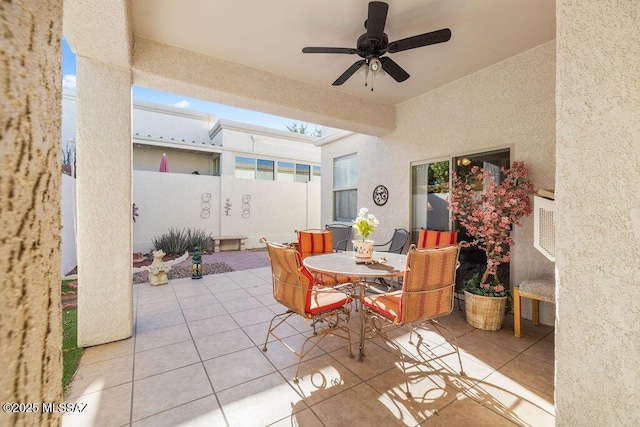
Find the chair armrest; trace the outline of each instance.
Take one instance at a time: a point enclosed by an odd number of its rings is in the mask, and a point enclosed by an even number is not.
[[[336,248],[336,252],[342,251],[346,251],[347,249],[348,239],[344,239],[337,242],[335,246]],[[343,247],[343,249],[340,248]]]
[[[393,240],[393,238],[392,237],[389,241],[382,243],[372,245],[375,247],[381,247],[385,246],[390,245]]]

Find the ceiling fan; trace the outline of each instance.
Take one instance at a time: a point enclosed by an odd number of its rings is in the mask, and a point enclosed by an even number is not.
[[[323,47],[306,47],[302,48],[302,53],[321,53],[356,54],[364,58],[357,61],[333,82],[334,86],[342,85],[365,64],[365,85],[369,72],[373,76],[382,72],[383,70],[398,82],[403,82],[411,76],[392,59],[384,55],[449,41],[451,37],[451,31],[447,28],[406,38],[392,42],[388,41],[387,35],[384,31],[388,9],[388,3],[377,1],[371,1],[368,6],[368,17],[364,24],[367,31],[358,38],[355,48]]]

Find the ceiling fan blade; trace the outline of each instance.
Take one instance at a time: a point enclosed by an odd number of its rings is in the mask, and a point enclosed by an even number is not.
[[[357,49],[350,48],[328,47],[304,47],[302,50],[303,53],[324,53],[347,54],[352,54],[359,53]]]
[[[402,82],[408,79],[410,75],[394,61],[388,57],[383,57],[379,59],[382,64],[383,70],[398,82]]]
[[[443,29],[415,36],[389,43],[386,52],[392,53],[425,46],[449,41],[451,37],[451,32],[449,28]]]
[[[382,41],[388,10],[388,4],[380,1],[373,1],[369,3],[368,16],[366,23],[367,34],[367,38]]]
[[[356,62],[350,67],[335,81],[331,84],[334,86],[342,85],[344,83],[366,62],[365,60],[361,60]]]

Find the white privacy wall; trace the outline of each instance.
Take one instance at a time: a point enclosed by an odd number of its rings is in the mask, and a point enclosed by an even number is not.
[[[556,421],[558,426],[640,426],[640,262],[640,65],[640,27],[638,3],[613,1],[579,2],[557,2],[558,71],[557,76],[557,157],[558,167],[556,195],[556,259],[559,279],[557,312],[559,320],[556,331]]]
[[[64,276],[77,266],[76,245],[76,213],[75,209],[76,201],[76,180],[68,175],[62,173],[61,192],[61,250],[62,259],[61,266],[61,275]]]
[[[323,178],[323,222],[332,220],[332,175],[333,157],[358,152],[358,207],[366,206],[380,219],[381,226],[371,238],[381,241],[389,239],[395,227],[410,227],[411,162],[446,158],[454,155],[475,153],[500,148],[510,147],[513,160],[523,160],[530,171],[530,177],[536,188],[554,188],[555,167],[555,42],[550,42],[397,106],[397,131],[383,138],[355,135],[323,146],[322,158]],[[553,274],[554,264],[533,248],[533,218],[529,217],[514,233],[516,244],[513,248],[512,283],[516,284],[527,278]],[[390,194],[388,203],[382,207],[375,206],[372,199],[373,190],[377,184],[385,184]],[[541,319],[544,323],[553,324],[554,306],[543,302]],[[526,317],[530,316],[530,302],[525,300],[523,310]]]
[[[261,237],[280,242],[294,241],[296,229],[319,228],[320,185],[316,183],[293,183],[261,180],[241,179],[226,175],[220,177],[140,171],[133,171],[133,201],[139,209],[139,215],[133,227],[133,252],[147,252],[152,249],[152,238],[167,232],[170,227],[179,228],[205,229],[208,234],[226,236],[243,235],[248,237],[246,248],[264,247],[259,241]],[[204,219],[206,207],[201,197],[210,193],[209,216]],[[224,208],[228,198],[231,205],[227,216]]]

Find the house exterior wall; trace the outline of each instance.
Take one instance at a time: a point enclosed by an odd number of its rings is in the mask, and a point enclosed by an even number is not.
[[[214,156],[217,157],[218,153],[209,153],[170,149],[165,147],[157,147],[142,145],[134,145],[133,156],[133,169],[158,172],[163,153],[167,154],[170,173],[190,174],[196,171],[202,175],[214,175],[216,171],[214,169]]]
[[[220,159],[220,175],[235,175],[235,160],[236,156],[255,158],[278,161],[297,162],[313,165],[319,165],[321,160],[321,150],[313,144],[316,138],[286,131],[281,131],[228,120],[220,119],[212,129],[210,133],[213,144],[223,149]]]
[[[76,136],[77,121],[76,112],[76,98],[75,91],[67,90],[63,90],[62,103],[62,115],[64,119],[61,124],[62,132],[61,140],[63,149],[66,143],[72,138],[75,142]]]
[[[138,217],[133,227],[133,248],[135,252],[149,252],[152,248],[152,239],[168,232],[170,228],[182,228],[202,229],[214,236],[244,235],[248,237],[246,244],[247,249],[265,247],[259,240],[264,237],[271,241],[288,242],[295,240],[295,229],[320,228],[319,215],[320,187],[318,183],[296,183],[243,179],[225,175],[221,177],[140,171],[133,171],[133,200],[138,208]],[[208,195],[209,204],[203,203],[203,195]],[[230,205],[228,216],[225,207],[228,198]]]
[[[140,101],[134,101],[133,106],[133,132],[134,136],[161,138],[168,140],[172,139],[179,141],[210,144],[208,132],[218,118],[215,115],[181,108],[162,105]]]
[[[556,421],[558,426],[639,425],[640,351],[639,331],[640,269],[638,262],[640,254],[640,116],[640,27],[638,2],[605,1],[580,3],[565,1],[557,1],[557,111],[556,240],[556,260],[559,283],[556,291],[558,318],[555,343],[556,361]]]
[[[214,137],[222,133],[221,146],[228,150],[249,153],[257,155],[263,155],[304,160],[317,163],[320,161],[320,149],[312,145],[316,138],[287,131],[274,130],[242,123],[221,119],[213,130]]]
[[[373,236],[374,240],[387,241],[396,227],[410,228],[411,203],[411,162],[445,158],[455,155],[468,154],[510,147],[512,160],[523,160],[530,171],[530,177],[536,188],[553,188],[555,168],[555,43],[550,42],[399,105],[397,112],[397,131],[384,138],[353,135],[322,147],[323,180],[322,185],[322,223],[333,220],[332,184],[333,180],[333,158],[354,152],[358,152],[358,206],[368,208],[382,223]],[[554,265],[533,247],[533,218],[529,217],[513,232],[516,244],[512,249],[512,284],[535,276],[553,274]],[[390,194],[388,203],[382,207],[375,206],[372,199],[373,190],[377,184],[385,184]],[[553,324],[554,306],[542,303],[541,319],[544,323]],[[523,310],[525,317],[530,315],[530,302],[525,300]]]
[[[62,350],[60,283],[60,168],[61,62],[62,2],[58,0],[24,0],[4,3],[0,9],[0,25],[3,35],[0,51],[0,127],[0,274],[2,281],[0,327],[0,399],[3,403],[62,402]],[[4,412],[0,413],[0,425],[56,425],[60,423],[60,414],[54,413]]]

